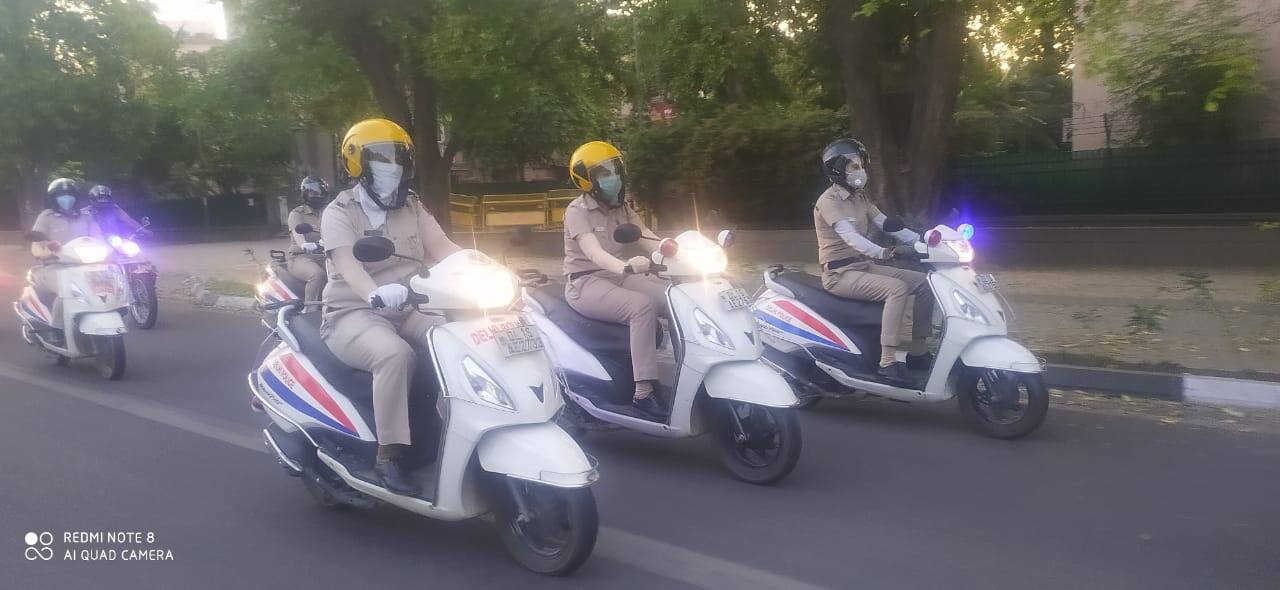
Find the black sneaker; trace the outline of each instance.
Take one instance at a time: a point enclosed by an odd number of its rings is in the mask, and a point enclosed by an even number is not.
[[[408,476],[408,472],[398,459],[381,459],[374,462],[374,471],[380,479],[383,487],[394,493],[409,496],[416,496],[420,490]]]
[[[651,394],[646,398],[633,400],[633,412],[639,417],[649,420],[658,422],[665,421],[667,414],[666,410],[658,400],[656,395]]]
[[[928,352],[920,355],[914,355],[908,354],[906,358],[906,368],[912,370],[927,370],[931,368],[934,361],[934,356]]]
[[[886,367],[882,367],[876,372],[881,381],[892,386],[905,388],[914,386],[914,381],[908,371],[905,363],[901,362],[896,362]]]

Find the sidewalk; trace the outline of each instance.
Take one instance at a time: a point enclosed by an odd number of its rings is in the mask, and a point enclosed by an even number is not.
[[[1038,354],[1055,362],[1175,371],[1179,367],[1203,373],[1280,373],[1280,271],[1215,268],[1099,268],[1061,269],[1015,268],[994,272],[1014,310],[1013,335]],[[286,246],[283,240],[245,242],[156,246],[147,252],[162,272],[161,290],[183,289],[186,276],[242,283],[246,287],[256,283],[269,250]],[[734,263],[729,272],[735,282],[751,291],[759,287],[766,264]],[[547,256],[525,257],[512,255],[508,261],[513,268],[534,268],[555,277],[560,274],[560,258]],[[788,266],[817,274],[817,265],[795,262]]]

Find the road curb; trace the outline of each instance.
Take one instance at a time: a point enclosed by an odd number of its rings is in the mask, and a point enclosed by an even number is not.
[[[1237,378],[1213,377],[1181,373],[1162,373],[1051,364],[1045,368],[1044,376],[1047,386],[1059,388],[1073,388],[1190,403],[1201,405],[1230,406],[1253,408],[1280,409],[1280,383]]]

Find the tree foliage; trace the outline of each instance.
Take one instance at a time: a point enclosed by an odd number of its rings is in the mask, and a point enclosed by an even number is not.
[[[1082,41],[1088,51],[1084,65],[1089,72],[1102,76],[1113,96],[1137,118],[1136,141],[1151,145],[1170,145],[1234,139],[1240,132],[1252,98],[1259,93],[1256,34],[1248,25],[1249,21],[1235,0],[1196,0],[1189,4],[1180,0],[1094,0],[1086,5]]]
[[[17,184],[24,197],[23,218],[29,220],[42,207],[43,186],[61,163],[82,162],[83,172],[96,178],[106,178],[130,169],[152,138],[156,113],[153,100],[172,71],[175,42],[169,32],[156,22],[148,3],[125,0],[6,0],[0,7],[0,92],[0,144],[0,166]]]

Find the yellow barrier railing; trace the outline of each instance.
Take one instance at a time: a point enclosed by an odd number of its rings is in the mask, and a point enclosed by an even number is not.
[[[483,231],[498,230],[521,226],[527,226],[535,229],[552,230],[562,227],[565,209],[581,192],[574,189],[558,189],[543,193],[536,193],[476,196],[455,194],[450,194],[450,218],[455,231]],[[642,212],[642,216],[651,217]]]

